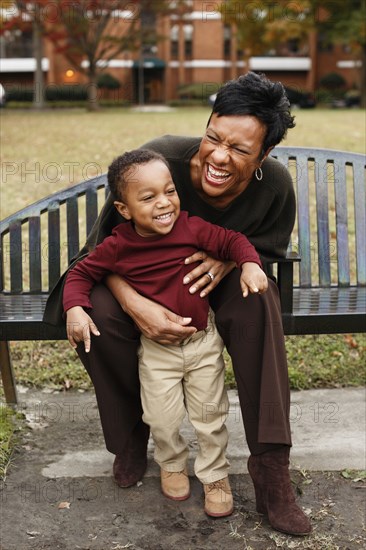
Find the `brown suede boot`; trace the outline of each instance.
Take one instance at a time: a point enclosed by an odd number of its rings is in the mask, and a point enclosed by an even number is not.
[[[116,483],[123,488],[129,487],[137,483],[143,476],[147,467],[147,447],[149,436],[149,427],[140,420],[131,435],[129,440],[122,453],[116,455],[113,466],[113,472]]]
[[[306,535],[310,533],[312,529],[309,520],[296,503],[294,494],[291,484],[289,472],[289,447],[285,446],[284,447],[273,451],[266,452],[260,455],[255,456],[251,455],[248,460],[248,470],[253,481],[255,490],[257,511],[258,513],[267,514],[270,523],[273,528],[281,532],[292,535]]]

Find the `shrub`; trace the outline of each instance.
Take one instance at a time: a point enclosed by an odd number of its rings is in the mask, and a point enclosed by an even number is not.
[[[180,100],[199,100],[202,102],[207,103],[208,97],[214,93],[218,90],[219,86],[215,84],[207,82],[203,83],[194,83],[192,84],[179,86],[177,89],[177,95]]]
[[[98,88],[103,88],[112,90],[113,89],[118,89],[122,86],[121,85],[118,79],[117,79],[112,75],[108,73],[104,73],[100,74],[97,80],[97,84]]]
[[[334,72],[332,72],[325,75],[325,76],[320,79],[320,86],[333,91],[338,90],[346,86],[346,82],[343,76],[338,73]]]
[[[50,102],[55,101],[85,101],[87,98],[87,87],[84,85],[75,84],[75,85],[66,84],[64,85],[48,85],[45,89],[45,100]],[[6,94],[7,102],[32,102],[33,100],[34,91],[32,87],[15,87],[7,90]]]

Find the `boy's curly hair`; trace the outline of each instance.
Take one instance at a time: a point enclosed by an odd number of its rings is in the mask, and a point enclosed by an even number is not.
[[[108,169],[107,178],[110,190],[115,200],[122,201],[128,185],[133,182],[134,176],[137,172],[139,165],[143,165],[153,161],[161,161],[170,169],[168,162],[161,154],[149,149],[137,149],[130,151],[128,151],[114,159]]]

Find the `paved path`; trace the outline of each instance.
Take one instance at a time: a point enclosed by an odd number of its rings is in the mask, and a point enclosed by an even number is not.
[[[202,509],[202,489],[198,481],[191,476],[192,494],[188,501],[177,503],[164,498],[159,491],[158,469],[152,459],[153,446],[149,445],[149,467],[142,483],[126,491],[118,488],[111,477],[113,456],[105,450],[94,394],[74,392],[56,393],[36,392],[19,388],[20,410],[25,414],[28,426],[24,431],[20,450],[15,456],[2,491],[0,541],[1,550],[48,550],[52,549],[117,550],[124,548],[135,550],[193,550],[260,549],[275,548],[273,530],[255,511],[253,487],[246,470],[246,459],[249,453],[245,442],[238,399],[235,391],[230,391],[230,411],[227,422],[230,434],[228,454],[231,464],[231,479],[235,500],[235,513],[229,518],[214,520],[206,517]],[[302,492],[301,505],[315,518],[316,528],[307,548],[359,548],[366,545],[364,507],[365,484],[347,482],[337,473],[333,475],[331,471],[365,469],[365,389],[314,390],[292,393],[291,415],[293,436],[292,475]],[[193,455],[196,447],[195,435],[186,421],[183,428]],[[324,538],[317,547],[319,537],[334,537],[337,545],[329,546]],[[286,540],[286,536],[275,534],[277,542]],[[343,520],[336,524],[337,513]],[[193,474],[192,458],[189,467]],[[347,546],[338,545],[346,540]]]

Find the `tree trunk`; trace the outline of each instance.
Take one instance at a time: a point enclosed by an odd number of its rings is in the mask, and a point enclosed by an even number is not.
[[[45,92],[44,89],[44,79],[42,67],[43,50],[42,37],[41,25],[39,21],[37,13],[35,13],[33,24],[33,45],[34,55],[36,66],[34,76],[34,82],[33,105],[34,109],[43,109],[45,104],[44,99]]]
[[[366,108],[366,44],[363,44],[361,52],[361,63],[362,65],[360,69],[360,84],[361,102],[361,106],[362,108]]]
[[[97,81],[97,76],[95,68],[90,65],[89,75],[89,79],[87,89],[88,104],[87,107],[89,111],[98,111],[100,107],[99,104],[98,92]]]

